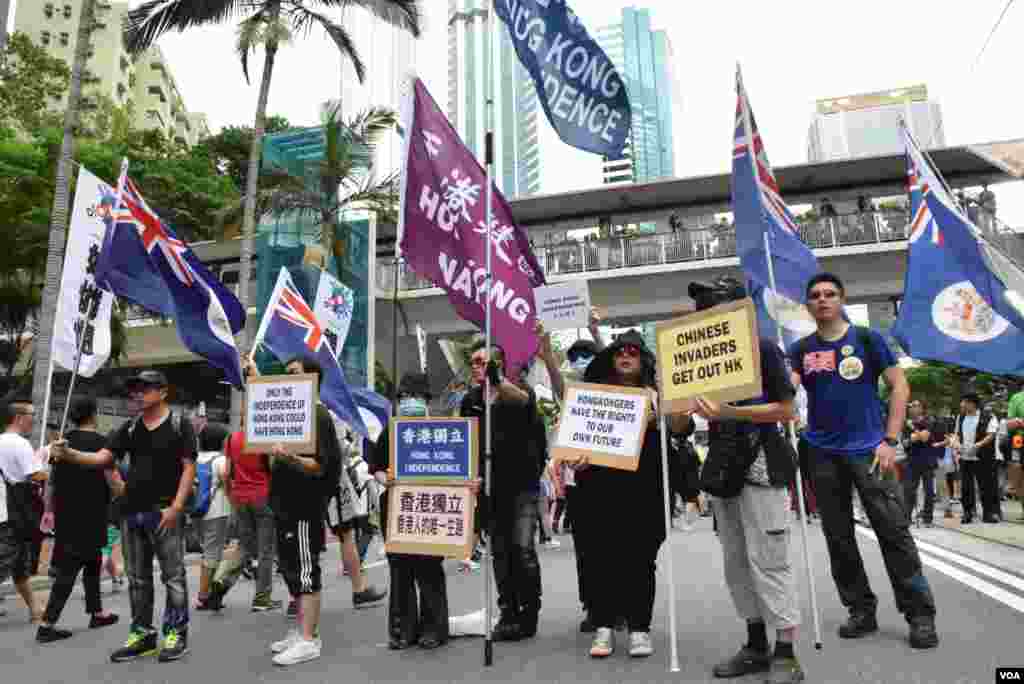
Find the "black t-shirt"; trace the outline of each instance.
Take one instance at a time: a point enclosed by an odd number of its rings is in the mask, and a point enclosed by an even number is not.
[[[341,451],[333,421],[328,410],[321,404],[317,405],[317,451],[313,454],[303,455],[314,459],[321,466],[321,475],[308,474],[295,465],[275,460],[271,473],[270,498],[271,506],[276,516],[286,520],[322,520],[328,496],[336,489],[340,477],[341,461]]]
[[[100,548],[105,545],[110,495],[103,468],[83,466],[67,462],[54,464],[51,476],[55,485],[54,496],[55,530],[58,540],[62,543],[69,543],[79,548]],[[107,440],[103,435],[93,431],[74,430],[65,435],[70,448],[87,453],[97,453],[106,446]]]
[[[905,443],[909,444],[907,451],[908,458],[912,464],[916,466],[935,467],[944,455],[945,447],[933,447],[932,444],[944,441],[947,431],[943,421],[923,415],[921,418],[909,420]],[[910,442],[910,432],[929,431],[930,436],[927,442]]]
[[[491,412],[493,422],[492,443],[492,495],[496,497],[511,496],[521,492],[538,491],[540,471],[543,457],[539,441],[536,396],[532,388],[524,387],[529,396],[527,404],[522,406],[502,401],[494,402]],[[460,408],[460,417],[476,417],[479,422],[479,455],[480,473],[485,473],[485,444],[486,416],[482,385],[471,389],[463,399]]]
[[[125,514],[156,511],[169,506],[176,496],[186,460],[195,462],[197,443],[191,423],[170,412],[164,421],[153,430],[148,429],[141,418],[131,420],[122,425],[110,438],[106,448],[111,451],[117,461],[128,459],[128,469],[125,494],[120,500],[120,513]],[[176,421],[179,427],[177,434],[174,425]]]

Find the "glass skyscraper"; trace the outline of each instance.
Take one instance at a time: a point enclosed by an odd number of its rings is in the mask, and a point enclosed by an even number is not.
[[[650,10],[634,7],[623,8],[620,22],[597,28],[592,35],[606,53],[625,81],[629,93],[632,111],[632,128],[630,142],[625,151],[625,158],[617,160],[604,159],[604,183],[646,182],[675,176],[675,165],[673,131],[673,114],[677,91],[672,63],[673,57],[671,43],[665,30],[653,31]]]
[[[507,199],[538,193],[541,188],[541,154],[538,126],[543,115],[533,82],[519,62],[505,25],[499,22],[494,34],[499,43],[497,51],[497,63],[492,65],[488,49],[488,24],[492,0],[449,0],[448,29],[448,117],[469,149],[482,161],[486,111],[484,99],[488,75],[495,79],[494,95],[495,167],[496,184]]]

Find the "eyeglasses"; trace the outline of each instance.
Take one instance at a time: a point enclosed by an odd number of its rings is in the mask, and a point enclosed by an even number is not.
[[[636,345],[631,344],[627,344],[616,350],[616,356],[621,355],[632,357],[640,357],[640,348]]]
[[[837,298],[840,296],[838,291],[834,290],[826,290],[824,291],[813,291],[808,295],[808,299],[812,301],[820,299],[832,299]]]

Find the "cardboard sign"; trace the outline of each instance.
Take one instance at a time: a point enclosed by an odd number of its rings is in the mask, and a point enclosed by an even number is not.
[[[392,418],[390,422],[390,446],[389,475],[398,482],[445,483],[465,482],[477,478],[478,427],[476,418]]]
[[[561,283],[534,288],[534,292],[537,317],[543,324],[546,331],[588,327],[590,323],[590,295],[587,280],[573,280]]]
[[[656,325],[658,378],[660,395],[668,413],[685,410],[693,397],[701,396],[718,401],[737,401],[759,396],[762,391],[759,341],[755,306],[750,298],[690,314],[685,317],[660,323]]]
[[[396,484],[389,491],[386,552],[438,556],[459,559],[468,559],[472,553],[474,541],[474,527],[475,497],[467,484],[432,485],[412,484]]]
[[[317,446],[316,409],[319,393],[317,374],[255,376],[248,380],[245,404],[245,453],[267,453],[276,444],[281,444],[289,454],[314,454]]]
[[[580,383],[567,383],[565,401],[554,446],[551,450],[552,458],[570,460],[586,457],[592,464],[636,472],[651,412],[650,395],[648,389]]]

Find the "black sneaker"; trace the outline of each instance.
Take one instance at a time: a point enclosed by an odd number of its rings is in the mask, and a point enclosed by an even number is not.
[[[874,613],[858,612],[852,612],[849,617],[846,623],[840,626],[838,630],[838,634],[841,638],[848,639],[860,638],[878,630],[878,624]]]
[[[275,610],[281,608],[283,604],[281,600],[273,600],[268,597],[264,598],[258,597],[253,599],[251,606],[251,612],[265,612]]]
[[[936,630],[933,616],[918,616],[913,618],[908,619],[910,626],[909,641],[911,646],[916,649],[928,649],[937,647],[939,640]]]
[[[379,603],[387,597],[387,590],[379,590],[372,586],[361,592],[353,593],[353,604],[356,609],[368,607]]]
[[[125,645],[113,652],[110,657],[111,662],[128,662],[140,657],[156,654],[158,649],[157,636],[156,632],[146,632],[139,630],[133,629],[130,633]]]
[[[164,635],[164,641],[158,657],[158,662],[169,662],[177,660],[184,656],[188,652],[187,637],[187,629],[168,628]]]
[[[72,637],[72,632],[58,628],[54,626],[48,626],[42,625],[37,629],[36,641],[39,643],[51,643],[57,641],[66,639]]]
[[[713,675],[718,678],[731,678],[743,676],[749,674],[768,671],[772,660],[772,655],[770,651],[759,651],[744,645],[737,654],[713,667]]]

